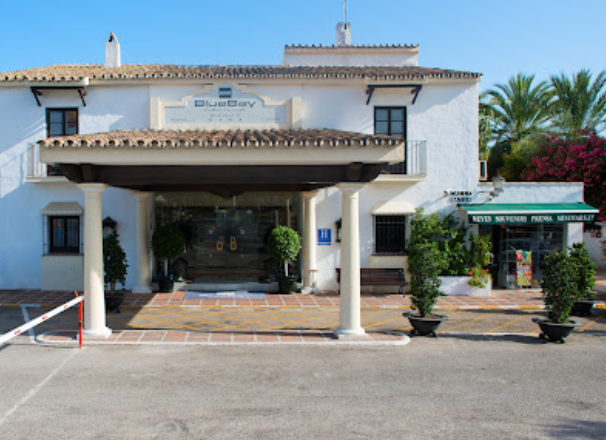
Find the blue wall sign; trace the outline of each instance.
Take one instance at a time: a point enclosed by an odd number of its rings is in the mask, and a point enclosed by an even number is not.
[[[325,229],[318,229],[318,245],[331,245],[331,231],[330,227]]]

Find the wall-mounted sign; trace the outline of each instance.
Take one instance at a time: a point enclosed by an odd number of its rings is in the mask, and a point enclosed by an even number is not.
[[[508,215],[474,215],[470,214],[469,218],[472,223],[483,224],[490,224],[494,225],[501,224],[557,224],[575,222],[590,222],[594,221],[596,214],[561,214],[539,215],[526,215],[522,214]]]
[[[468,203],[472,203],[475,194],[471,191],[459,191],[447,190],[446,194],[451,202],[456,203],[463,204]]]
[[[272,128],[282,127],[288,125],[288,114],[287,101],[275,101],[249,91],[244,87],[237,87],[233,85],[222,85],[213,89],[189,96],[178,102],[162,102],[163,116],[162,126],[166,128],[207,128],[211,126],[228,128],[232,126],[237,128],[260,126]]]
[[[332,242],[331,237],[331,229],[329,228],[326,228],[322,229],[318,229],[318,245],[331,245]]]

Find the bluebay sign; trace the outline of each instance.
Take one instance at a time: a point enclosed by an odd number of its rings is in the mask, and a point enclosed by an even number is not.
[[[573,222],[593,222],[597,214],[558,214],[526,215],[522,214],[502,215],[478,215],[470,214],[471,223],[492,225],[505,224],[559,224]]]
[[[210,125],[223,126],[238,126],[238,127],[259,125],[280,127],[286,125],[288,113],[285,105],[268,105],[263,98],[252,93],[243,92],[232,86],[222,86],[210,92],[192,96],[182,105],[165,105],[164,110],[164,123],[169,126],[197,127]]]

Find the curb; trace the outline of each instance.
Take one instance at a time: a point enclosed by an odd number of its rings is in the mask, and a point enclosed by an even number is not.
[[[403,346],[408,344],[411,340],[408,335],[400,334],[400,339],[392,341],[354,340],[341,339],[327,340],[322,342],[290,341],[256,341],[252,342],[236,341],[220,341],[212,342],[200,341],[190,342],[138,341],[84,340],[84,345],[107,345],[118,346],[122,345],[127,346],[137,345],[148,346]],[[72,345],[76,346],[78,342],[76,338],[70,340],[56,341],[51,340],[49,338],[62,331],[52,331],[41,334],[36,337],[37,344],[54,345]],[[124,330],[119,332],[126,334],[139,331]]]

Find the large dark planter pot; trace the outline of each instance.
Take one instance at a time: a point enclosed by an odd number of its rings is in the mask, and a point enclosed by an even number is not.
[[[159,274],[157,278],[159,292],[164,293],[172,293],[174,289],[174,277],[173,275],[169,275],[168,277],[163,274]]]
[[[575,301],[573,308],[571,312],[572,315],[577,316],[584,317],[592,315],[592,309],[596,301],[587,299],[588,300],[583,300]]]
[[[293,276],[283,276],[279,278],[279,289],[280,293],[285,294],[289,294],[293,292],[294,292],[296,285],[296,278]]]
[[[538,318],[534,318],[533,321],[538,324],[542,332],[539,336],[542,341],[547,343],[547,339],[556,342],[565,343],[566,339],[579,324],[576,321],[570,320],[566,323],[555,323],[547,320],[543,320]]]
[[[107,312],[111,312],[115,311],[116,313],[120,313],[120,308],[124,300],[125,296],[125,291],[117,291],[113,293],[107,292],[105,294],[105,306]]]
[[[422,336],[429,335],[434,337],[438,337],[436,331],[441,324],[449,318],[447,316],[439,315],[428,315],[424,317],[416,316],[408,313],[404,313],[403,316],[408,318],[413,329],[410,333],[410,336]]]

